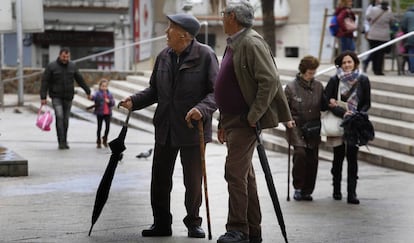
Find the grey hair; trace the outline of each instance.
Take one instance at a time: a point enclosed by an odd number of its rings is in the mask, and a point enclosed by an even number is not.
[[[233,12],[238,23],[242,26],[247,28],[252,26],[253,25],[254,15],[254,9],[250,2],[245,0],[240,0],[238,1],[229,1],[224,11],[225,13],[229,13]]]

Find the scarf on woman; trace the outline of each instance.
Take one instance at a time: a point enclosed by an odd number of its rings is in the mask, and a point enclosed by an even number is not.
[[[339,84],[339,91],[341,95],[341,100],[346,101],[348,110],[353,111],[353,112],[357,111],[358,102],[359,102],[357,95],[358,77],[359,79],[360,74],[359,69],[356,69],[350,72],[344,72],[342,68],[338,68],[337,71],[337,75],[340,81]],[[352,87],[355,85],[354,89]]]

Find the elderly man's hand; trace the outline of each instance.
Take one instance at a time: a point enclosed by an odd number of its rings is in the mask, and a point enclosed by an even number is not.
[[[217,137],[218,141],[222,144],[226,142],[225,130],[221,128],[217,130]]]
[[[132,102],[131,97],[127,97],[121,101],[119,105],[129,110],[131,110],[133,105]]]
[[[192,121],[190,120],[196,120],[196,121],[200,120],[203,116],[200,111],[196,108],[193,108],[186,114],[185,119],[187,122],[188,123]]]

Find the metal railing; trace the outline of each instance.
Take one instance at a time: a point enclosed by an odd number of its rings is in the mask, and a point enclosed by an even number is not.
[[[166,38],[164,34],[163,36],[160,36],[148,39],[135,42],[125,45],[110,49],[106,51],[101,52],[87,56],[77,59],[71,61],[76,62],[78,62],[87,60],[103,55],[114,52],[117,50],[123,49],[124,48],[128,48],[137,45],[144,44],[157,41]],[[36,72],[26,75],[18,75],[15,77],[2,80],[0,80],[1,84],[0,91],[4,91],[4,84],[10,82],[17,80],[21,78],[24,80],[25,79],[36,76],[40,75],[44,72],[42,71],[38,71],[40,72]],[[0,92],[0,106],[4,106],[4,101],[3,92]],[[23,100],[23,97],[20,97],[21,100]]]
[[[361,58],[366,56],[380,49],[384,48],[400,41],[414,35],[414,31],[412,31],[410,32],[405,34],[401,36],[391,40],[383,44],[364,52],[358,55],[358,58]],[[334,65],[330,67],[320,71],[315,74],[315,76],[318,76],[333,70],[337,67]]]

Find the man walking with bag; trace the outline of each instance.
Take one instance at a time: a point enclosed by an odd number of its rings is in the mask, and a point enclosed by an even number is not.
[[[40,91],[41,105],[47,104],[47,93],[52,100],[52,104],[55,112],[57,137],[59,145],[58,149],[69,149],[67,142],[67,133],[69,124],[69,120],[73,97],[74,97],[74,81],[76,81],[79,86],[81,86],[90,99],[91,90],[90,90],[76,66],[75,63],[70,61],[70,52],[68,48],[62,48],[59,53],[59,57],[54,61],[48,64],[43,74]]]

